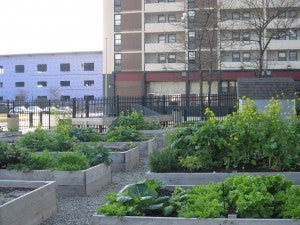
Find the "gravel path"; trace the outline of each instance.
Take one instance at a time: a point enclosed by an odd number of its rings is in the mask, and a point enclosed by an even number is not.
[[[136,168],[131,171],[127,172],[123,172],[113,173],[112,176],[113,181],[112,184],[108,185],[100,191],[87,197],[74,197],[58,198],[58,213],[40,225],[86,225],[90,224],[91,217],[97,210],[99,206],[105,203],[104,196],[109,192],[117,192],[121,190],[124,186],[130,183],[145,179],[145,173],[148,171],[147,158],[141,158],[139,164]]]

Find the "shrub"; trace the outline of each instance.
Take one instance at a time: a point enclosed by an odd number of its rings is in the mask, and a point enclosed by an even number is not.
[[[68,152],[66,153],[58,154],[56,157],[54,165],[52,169],[56,170],[69,171],[73,171],[87,169],[89,166],[88,159],[84,156],[77,154],[73,152]]]
[[[156,124],[155,122],[149,123],[144,120],[144,117],[142,113],[135,110],[134,110],[131,112],[127,111],[125,114],[125,112],[121,112],[119,117],[115,119],[112,123],[109,128],[111,130],[116,128],[117,127],[123,126],[128,127],[132,127],[136,129],[137,130],[148,130],[159,129],[160,127],[159,123],[157,122]]]
[[[49,148],[51,144],[53,141],[53,136],[51,132],[52,131],[42,129],[40,126],[32,132],[29,132],[21,136],[17,143],[18,146],[26,148],[31,150],[32,151],[39,151],[41,152],[45,150],[49,150]]]
[[[174,150],[169,147],[168,147],[163,148],[163,149],[152,152],[149,156],[149,164],[151,171],[156,172],[164,172],[173,171],[177,169],[178,167],[178,163]]]
[[[93,144],[85,145],[80,145],[77,150],[78,153],[85,156],[88,159],[89,163],[90,166],[94,166],[99,164],[104,163],[107,165],[111,164],[112,160],[111,160],[109,151],[105,148],[104,148],[103,144],[99,143],[91,143]]]
[[[25,164],[28,169],[33,170],[39,170],[48,169],[53,167],[53,160],[50,155],[48,151],[46,151],[46,150],[42,152],[42,154],[35,153],[31,153],[28,159],[27,159]]]
[[[20,147],[19,147],[14,144],[11,145],[6,142],[0,142],[0,168],[2,169],[11,168],[16,164],[22,164],[26,161],[29,156],[29,152],[27,149]]]
[[[78,141],[83,142],[93,142],[100,141],[100,139],[101,139],[99,134],[95,129],[91,128],[82,128],[72,127],[70,130],[70,136],[77,139]]]
[[[146,139],[145,135],[141,132],[132,127],[118,126],[120,127],[116,127],[113,129],[108,131],[105,135],[103,140],[107,142],[138,142],[146,140]]]

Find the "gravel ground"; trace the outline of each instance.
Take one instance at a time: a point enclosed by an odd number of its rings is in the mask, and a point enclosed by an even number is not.
[[[139,164],[136,168],[131,171],[127,172],[123,172],[113,173],[112,176],[113,181],[112,184],[108,185],[100,191],[87,197],[74,197],[58,198],[58,213],[40,225],[86,225],[90,224],[91,217],[97,210],[99,206],[105,203],[104,196],[109,192],[117,192],[121,190],[124,186],[130,183],[145,179],[145,173],[148,171],[147,158],[141,158]]]

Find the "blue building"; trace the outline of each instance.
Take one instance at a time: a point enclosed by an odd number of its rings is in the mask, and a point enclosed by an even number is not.
[[[78,52],[34,54],[6,55],[0,55],[0,101],[11,100],[36,100],[40,99],[55,100],[61,100],[66,101],[75,98],[85,98],[91,99],[103,97],[102,55],[102,52],[97,51],[91,52]]]

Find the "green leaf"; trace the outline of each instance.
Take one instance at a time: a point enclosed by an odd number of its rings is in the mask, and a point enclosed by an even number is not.
[[[122,195],[117,198],[117,202],[119,202],[124,203],[132,200],[133,198],[129,196]]]

